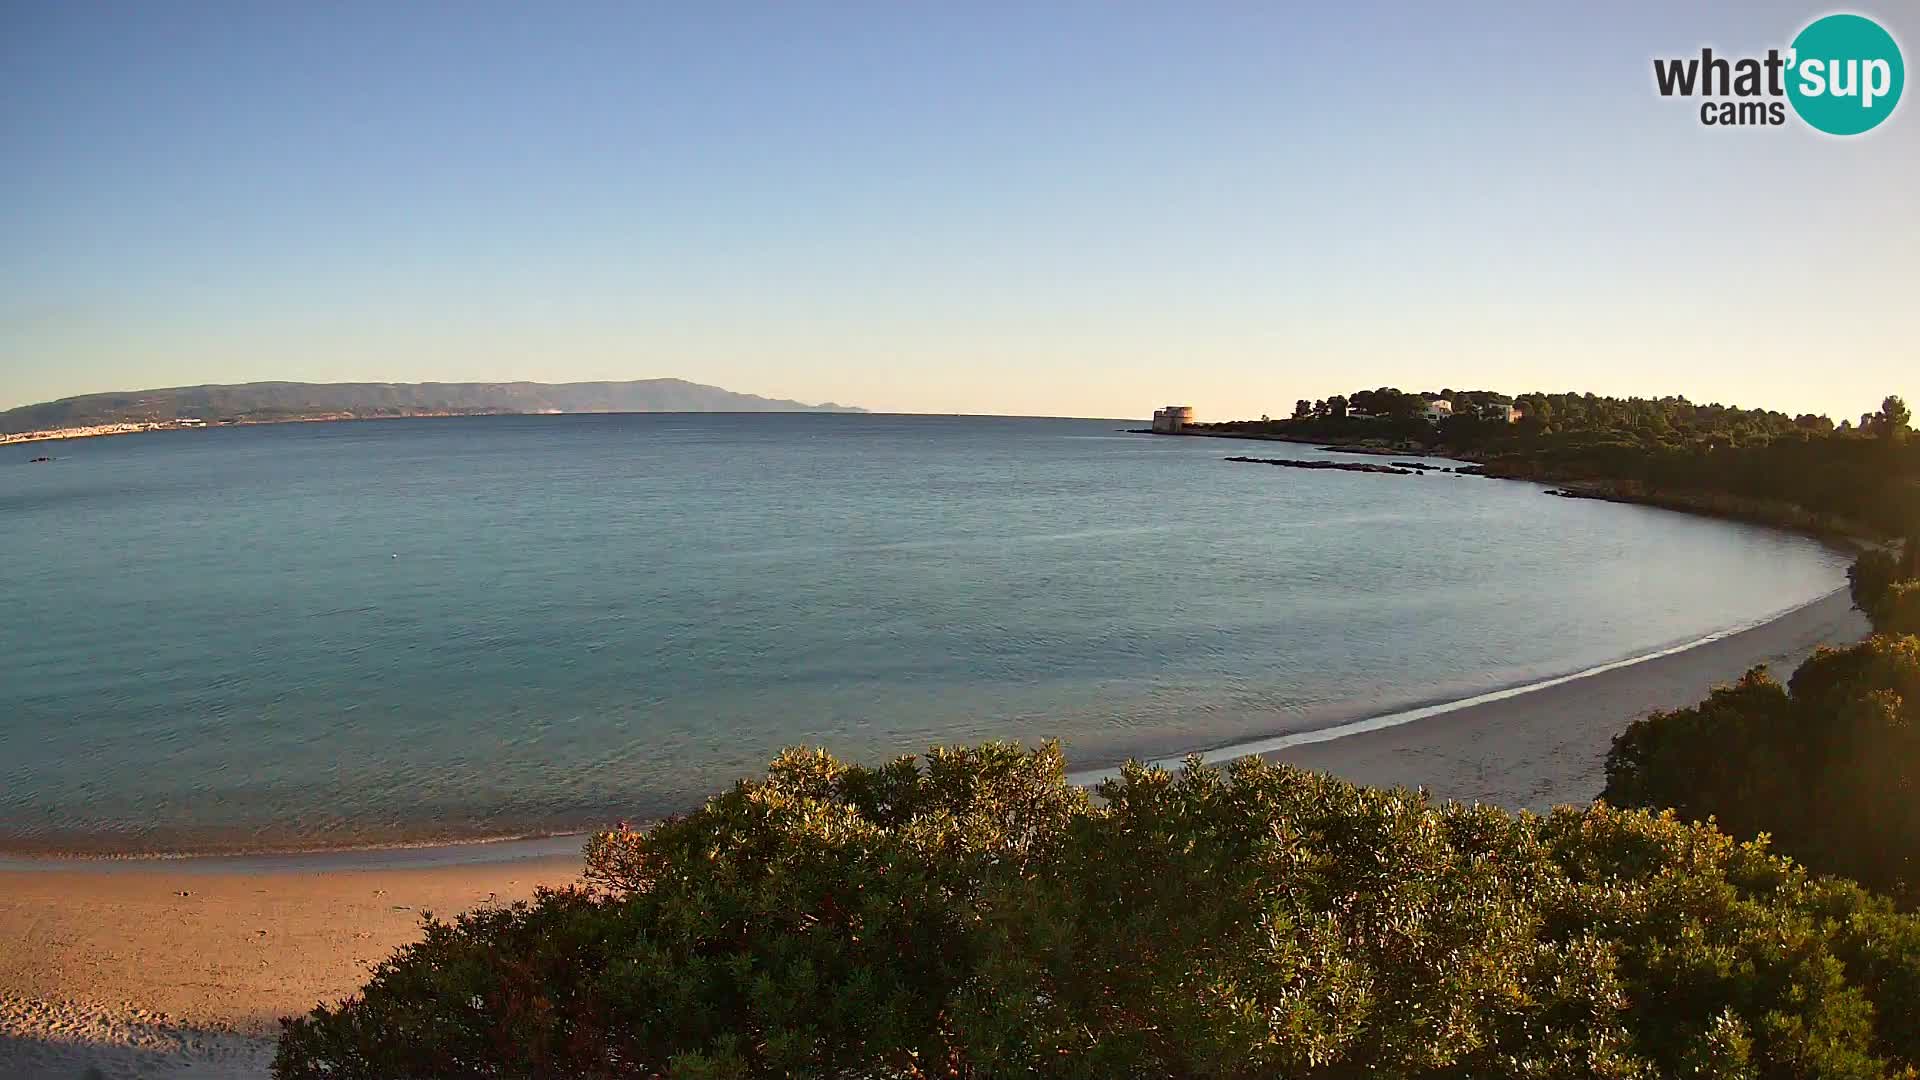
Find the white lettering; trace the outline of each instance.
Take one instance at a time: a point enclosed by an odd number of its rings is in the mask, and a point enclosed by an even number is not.
[[[1820,97],[1827,92],[1824,71],[1824,62],[1818,59],[1806,59],[1799,64],[1802,86],[1802,93],[1806,96]]]
[[[1886,59],[1869,60],[1866,65],[1862,103],[1863,107],[1870,108],[1875,97],[1884,97],[1891,87],[1890,65]]]
[[[1829,70],[1829,91],[1835,97],[1855,96],[1859,93],[1858,60],[1846,60],[1843,64],[1839,59],[1828,60]],[[1844,85],[1841,75],[1844,70],[1845,76]]]

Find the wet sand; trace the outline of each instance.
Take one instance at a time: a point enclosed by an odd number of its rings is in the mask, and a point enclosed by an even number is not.
[[[426,865],[399,857],[289,858],[0,870],[0,1076],[78,1078],[94,1067],[103,1077],[264,1077],[278,1018],[354,992],[373,964],[416,936],[422,911],[445,913],[530,897],[536,885],[573,881],[580,863],[561,840],[543,842],[539,855],[500,862],[472,861]],[[1613,735],[1647,711],[1690,704],[1755,664],[1768,663],[1783,680],[1814,647],[1856,641],[1867,629],[1843,590],[1758,627],[1698,646],[1519,695],[1328,741],[1275,750],[1273,757],[1368,784],[1424,787],[1438,797],[1533,809],[1590,801],[1604,786],[1603,760]]]

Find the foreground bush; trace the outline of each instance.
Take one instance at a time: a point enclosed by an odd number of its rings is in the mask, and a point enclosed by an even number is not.
[[[1608,783],[1603,797],[1618,806],[1672,807],[1685,819],[1713,818],[1736,838],[1770,834],[1779,849],[1821,872],[1845,875],[1914,903],[1920,900],[1920,714],[1920,637],[1879,635],[1845,649],[1822,649],[1804,663],[1784,688],[1759,667],[1694,707],[1654,714],[1633,724],[1615,740],[1607,762]]]
[[[1877,612],[1876,626],[1885,633],[1903,635],[1920,635],[1920,579],[1907,579],[1893,584],[1883,594]]]
[[[1857,558],[1848,571],[1850,591],[1854,606],[1866,615],[1877,632],[1900,634],[1920,634],[1920,536],[1908,537],[1901,545],[1865,551]]]
[[[1920,923],[1848,882],[1817,879],[1763,849],[1672,818],[1599,806],[1541,817],[1429,802],[1253,760],[1170,773],[1133,766],[1092,799],[1066,784],[1059,752],[990,744],[868,770],[805,751],[784,754],[767,774],[649,831],[601,834],[588,847],[589,888],[544,893],[533,904],[466,914],[386,961],[360,997],[287,1023],[274,1068],[278,1077],[1280,1077],[1911,1077],[1920,1055]]]

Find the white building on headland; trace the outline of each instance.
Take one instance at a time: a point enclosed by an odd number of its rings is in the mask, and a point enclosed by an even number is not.
[[[1433,398],[1427,400],[1422,416],[1431,421],[1438,421],[1451,417],[1453,413],[1452,401],[1444,398]]]
[[[1184,427],[1191,426],[1194,422],[1194,411],[1191,406],[1179,405],[1170,405],[1153,412],[1151,430],[1156,433],[1179,433]]]

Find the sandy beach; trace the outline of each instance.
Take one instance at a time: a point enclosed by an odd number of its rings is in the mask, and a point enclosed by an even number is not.
[[[265,1076],[279,1019],[355,991],[372,965],[417,935],[423,911],[445,914],[530,897],[538,884],[561,885],[574,881],[579,861],[571,856],[425,868],[285,870],[205,872],[180,863],[0,871],[0,1076],[79,1080],[95,1068],[103,1077],[256,1077]]]
[[[444,913],[527,898],[539,884],[564,885],[579,871],[577,857],[547,856],[424,867],[396,858],[392,866],[335,868],[292,860],[98,864],[0,872],[0,1077],[87,1077],[239,1077],[264,1076],[278,1019],[355,991],[371,965],[416,935],[423,910]],[[1536,809],[1591,800],[1604,785],[1603,759],[1611,739],[1626,723],[1652,710],[1689,704],[1758,663],[1770,664],[1783,679],[1814,647],[1858,639],[1867,628],[1841,591],[1754,628],[1700,646],[1516,696],[1330,741],[1278,750],[1272,756],[1368,784],[1422,786],[1438,797]]]
[[[1654,711],[1694,704],[1715,686],[1731,682],[1755,665],[1765,663],[1782,682],[1820,645],[1856,642],[1870,631],[1867,622],[1853,607],[1843,589],[1764,624],[1690,649],[1541,689],[1392,727],[1277,751],[1271,757],[1368,785],[1423,787],[1436,798],[1493,803],[1517,809],[1545,810],[1553,805],[1592,802],[1605,786],[1604,759],[1614,736],[1633,720]]]

